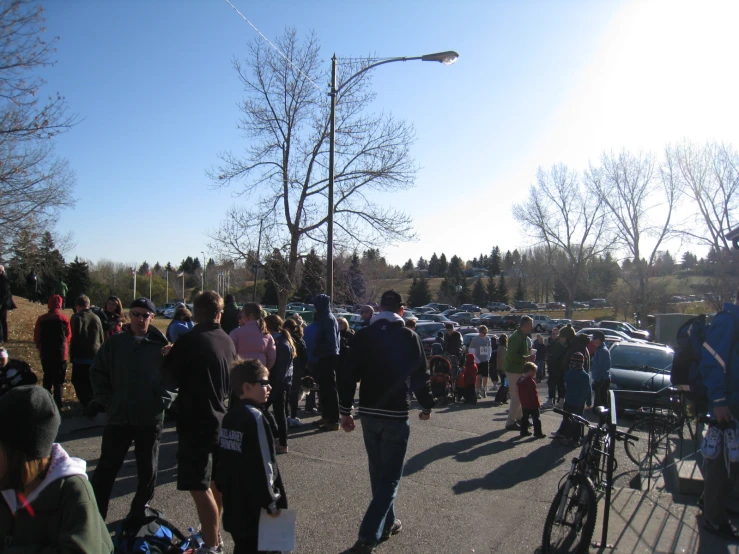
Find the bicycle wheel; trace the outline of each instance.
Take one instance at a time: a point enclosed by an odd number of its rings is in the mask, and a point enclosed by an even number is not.
[[[668,450],[668,443],[667,438],[672,428],[672,423],[665,418],[653,417],[647,417],[636,422],[626,433],[638,437],[639,441],[625,440],[625,449],[628,456],[638,467],[648,467],[650,457],[653,468],[660,469],[665,463]]]
[[[583,554],[588,554],[597,516],[597,505],[596,494],[592,484],[584,475],[577,475],[566,480],[555,496],[546,518],[542,542],[542,554],[562,554],[566,553]],[[561,509],[561,521],[557,516]]]

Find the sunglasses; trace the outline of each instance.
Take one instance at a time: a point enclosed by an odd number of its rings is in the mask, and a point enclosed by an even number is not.
[[[145,320],[149,318],[154,314],[147,312],[137,312],[131,311],[130,314],[132,318],[140,318],[144,320]]]
[[[263,380],[251,381],[247,381],[252,384],[257,384],[263,386],[261,387],[265,387],[270,386],[270,383],[268,379],[261,379]]]

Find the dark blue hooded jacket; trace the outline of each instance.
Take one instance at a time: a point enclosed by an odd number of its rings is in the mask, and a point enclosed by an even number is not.
[[[339,356],[339,351],[340,343],[338,322],[335,317],[330,311],[330,299],[326,294],[321,294],[314,297],[313,302],[316,311],[315,312],[314,320],[317,324],[317,330],[314,342],[314,348],[313,355],[317,358],[322,358],[330,356]]]

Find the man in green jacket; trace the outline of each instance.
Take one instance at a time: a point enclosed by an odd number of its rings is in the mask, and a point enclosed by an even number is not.
[[[132,502],[129,515],[143,515],[145,506],[150,502],[154,494],[158,464],[158,453],[165,408],[172,402],[173,394],[164,388],[160,373],[164,353],[169,351],[168,342],[159,329],[150,325],[155,315],[155,307],[148,298],[138,298],[131,304],[129,316],[131,322],[129,329],[108,339],[96,355],[90,374],[95,401],[105,408],[107,420],[103,435],[99,462],[91,481],[101,515],[106,518],[110,495],[116,478],[132,442],[135,449],[136,465],[138,469],[138,487]]]
[[[526,336],[531,333],[533,326],[533,319],[527,315],[520,318],[519,327],[509,338],[508,346],[503,368],[508,380],[511,400],[505,429],[512,430],[519,430],[520,426],[518,422],[522,416],[522,411],[518,393],[517,381],[523,373],[523,367],[526,362],[535,360],[535,355],[530,355],[530,346]]]

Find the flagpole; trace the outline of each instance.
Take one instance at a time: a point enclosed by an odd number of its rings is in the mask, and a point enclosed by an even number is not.
[[[131,270],[133,278],[133,299],[136,299],[136,271],[134,267],[132,267]]]
[[[168,303],[168,270],[166,270],[166,295],[165,304]]]
[[[153,273],[150,271],[149,270],[150,285],[149,289],[150,288],[149,298],[151,301],[152,295],[152,285]]]

